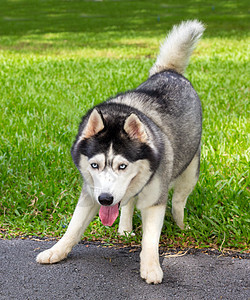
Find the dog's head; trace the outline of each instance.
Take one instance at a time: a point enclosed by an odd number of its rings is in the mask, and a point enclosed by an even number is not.
[[[72,148],[72,156],[74,161],[84,178],[90,193],[97,203],[103,206],[113,206],[121,203],[123,206],[133,196],[137,194],[145,185],[149,180],[158,165],[159,159],[158,160],[159,152],[154,145],[152,133],[145,124],[135,112],[121,111],[115,113],[112,104],[109,110],[106,104],[105,109],[98,107],[92,110],[83,120],[79,128],[79,132],[75,142]]]

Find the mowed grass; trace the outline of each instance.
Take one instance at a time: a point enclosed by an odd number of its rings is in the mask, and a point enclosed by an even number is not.
[[[215,6],[204,1],[196,1],[191,5],[182,0],[174,1],[27,1],[15,1],[2,1],[0,13],[0,121],[1,127],[0,170],[0,237],[5,238],[23,235],[46,236],[62,236],[70,220],[81,189],[82,180],[70,157],[70,149],[75,137],[81,117],[89,108],[115,94],[135,87],[147,78],[148,72],[154,61],[160,43],[171,26],[184,19],[197,18],[205,22],[208,28],[193,55],[185,76],[190,80],[200,96],[203,108],[203,138],[200,180],[188,200],[185,217],[191,229],[182,232],[174,223],[171,214],[171,200],[168,206],[160,244],[169,247],[213,247],[222,250],[226,248],[248,251],[249,245],[249,95],[249,41],[247,12],[247,1],[221,1]],[[141,237],[141,225],[140,214],[137,210],[134,215],[134,227],[135,237],[120,238],[117,234],[118,219],[111,228],[102,226],[98,217],[93,220],[85,234],[85,239],[103,241],[108,244],[121,241],[125,244],[139,244]]]

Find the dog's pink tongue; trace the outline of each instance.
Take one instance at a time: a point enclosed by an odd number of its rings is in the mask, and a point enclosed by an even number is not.
[[[112,226],[117,217],[118,217],[119,213],[119,208],[117,203],[116,205],[112,206],[101,206],[99,212],[99,216],[103,225],[106,226]]]

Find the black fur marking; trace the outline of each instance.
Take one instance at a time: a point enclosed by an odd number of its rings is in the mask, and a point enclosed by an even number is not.
[[[79,132],[75,142],[71,149],[72,157],[77,167],[79,167],[80,154],[86,155],[89,159],[94,156],[101,153],[107,155],[111,145],[115,155],[123,155],[128,161],[133,162],[145,159],[150,162],[150,167],[152,172],[155,172],[159,165],[162,151],[161,152],[162,145],[160,146],[158,151],[153,150],[148,144],[137,141],[139,140],[131,139],[124,130],[124,124],[126,119],[131,113],[135,113],[141,119],[146,118],[140,112],[125,105],[106,102],[95,107],[102,116],[104,124],[104,129],[94,136],[87,139],[84,139],[77,144],[79,138],[84,127],[91,112],[87,114],[87,116],[83,118],[82,122],[79,127]],[[159,140],[157,143],[160,145]],[[147,120],[149,122],[153,121]]]
[[[152,76],[147,81],[143,83],[137,88],[134,92],[143,94],[153,102],[156,102],[158,105],[158,111],[160,112],[164,111],[165,115],[176,117],[180,117],[185,112],[184,110],[188,109],[188,105],[183,106],[183,101],[187,100],[187,105],[190,100],[190,96],[193,96],[194,90],[191,84],[185,77],[174,71],[170,70],[166,71],[163,71]]]
[[[139,159],[148,159],[153,173],[157,170],[163,154],[165,145],[166,138],[168,139],[174,154],[173,161],[173,168],[172,178],[178,177],[187,167],[197,152],[200,143],[202,127],[202,116],[200,100],[197,94],[189,81],[181,75],[173,71],[169,70],[155,74],[134,90],[121,94],[95,107],[101,113],[105,128],[94,137],[78,142],[82,132],[87,123],[91,110],[87,114],[83,119],[79,127],[79,132],[71,151],[74,162],[78,166],[80,157],[80,153],[90,157],[99,153],[106,153],[110,147],[111,143],[115,152],[122,155],[128,160],[133,162]],[[151,139],[154,149],[150,147],[150,143],[144,144],[134,140],[130,140],[123,129],[124,123],[126,119],[131,113],[135,113],[146,127],[146,131],[150,133]],[[157,113],[159,118],[163,121],[160,129],[151,119],[151,112],[143,111],[144,107],[143,103],[147,103],[147,108],[152,102],[152,114]],[[121,103],[122,99],[131,96],[131,99],[140,101],[141,107],[141,111],[128,105]]]
[[[145,95],[144,98],[149,98],[152,103],[157,102],[157,113],[162,116],[165,121],[165,125],[169,128],[174,138],[171,142],[174,151],[174,155],[173,178],[178,177],[186,168],[192,160],[200,144],[202,128],[202,114],[200,100],[191,83],[183,76],[174,71],[163,71],[150,77],[150,78],[139,86],[135,91]]]

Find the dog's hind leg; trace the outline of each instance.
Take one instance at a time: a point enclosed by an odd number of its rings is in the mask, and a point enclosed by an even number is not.
[[[77,205],[75,209],[74,213],[67,230],[63,237],[51,248],[42,252],[37,256],[36,261],[43,264],[55,263],[60,261],[67,257],[68,253],[70,252],[74,245],[78,243],[83,233],[93,218],[96,214],[100,206],[92,200],[88,194],[83,189]]]
[[[184,222],[184,210],[188,196],[192,191],[196,184],[198,180],[199,173],[199,169],[200,153],[198,152],[183,173],[175,180],[174,185],[174,192],[172,202],[172,214],[174,219],[177,224],[181,229],[185,229]]]
[[[127,205],[126,205],[121,208],[121,212],[119,225],[118,232],[121,235],[125,235],[126,233],[128,234],[132,232],[132,224],[135,201],[135,198],[133,198],[128,201]]]

